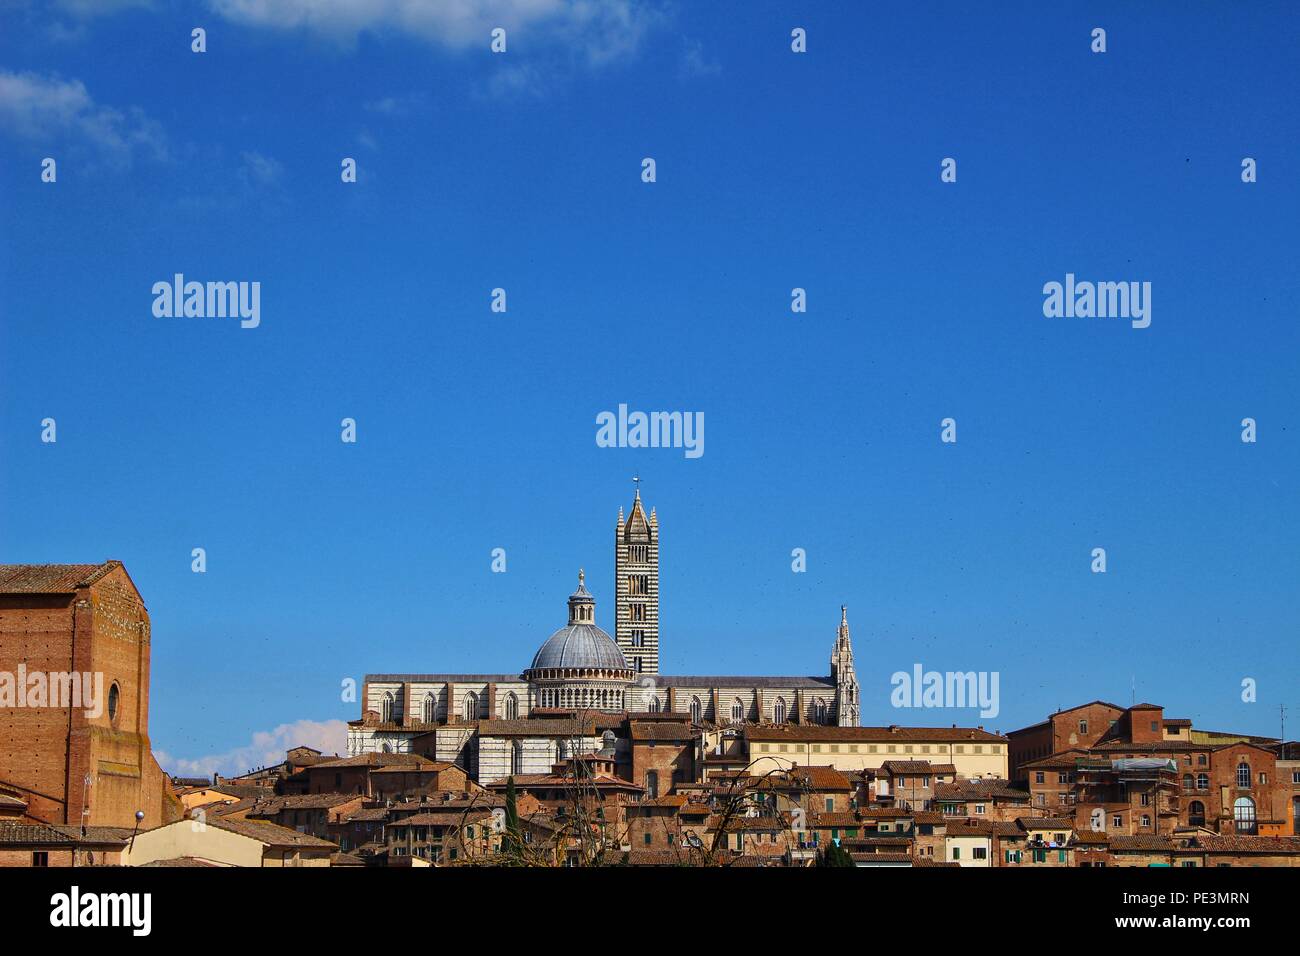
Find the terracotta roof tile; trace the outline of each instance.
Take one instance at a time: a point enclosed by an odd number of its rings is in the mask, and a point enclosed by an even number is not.
[[[97,564],[28,564],[0,565],[0,593],[74,593],[78,588],[90,586],[115,568],[122,566],[120,561],[111,560]]]
[[[207,820],[208,826],[238,834],[277,848],[330,848],[337,849],[337,844],[264,821],[236,820],[223,817]]]
[[[899,742],[1006,743],[1008,738],[975,728],[863,727],[779,724],[772,725],[749,726],[744,729],[747,738],[754,741],[772,742],[791,741],[836,741],[879,743]]]

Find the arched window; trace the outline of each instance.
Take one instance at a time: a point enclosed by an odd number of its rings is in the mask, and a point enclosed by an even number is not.
[[[743,702],[737,697],[733,702],[731,709],[731,720],[738,723],[744,721],[745,715],[745,710]]]
[[[394,695],[390,692],[385,692],[381,704],[381,720],[384,722],[391,722],[394,718]]]
[[[565,740],[559,740],[557,743],[557,762],[562,762],[568,759],[568,746]]]
[[[783,698],[778,697],[774,705],[773,712],[773,719],[774,723],[785,723],[787,712],[785,702]]]
[[[523,771],[523,742],[517,739],[512,742],[511,749],[511,769],[510,771],[512,775],[520,775]]]
[[[510,720],[518,719],[518,698],[512,691],[506,695],[504,706],[504,715],[505,719]]]
[[[1205,773],[1198,773],[1196,780],[1196,790],[1208,790],[1210,786],[1209,776]]]
[[[1182,788],[1187,791],[1193,790],[1195,787],[1195,782],[1193,776],[1190,774],[1185,774],[1182,779]]]
[[[825,699],[818,698],[814,700],[813,710],[814,722],[821,724],[825,724],[827,720],[827,705]]]
[[[1245,789],[1249,789],[1251,785],[1251,772],[1249,764],[1243,761],[1238,764],[1236,775],[1236,784],[1238,788]]]
[[[427,723],[435,723],[437,718],[436,713],[437,704],[436,700],[432,692],[427,692],[423,702],[423,720]]]
[[[1256,821],[1255,802],[1249,797],[1244,796],[1236,799],[1234,803],[1234,819],[1238,833],[1251,834],[1256,833]]]
[[[1205,807],[1203,802],[1199,801],[1192,801],[1189,805],[1189,825],[1195,827],[1203,827],[1205,824]]]
[[[660,713],[660,702],[657,696],[651,698],[649,704],[649,711],[652,713]]]
[[[699,697],[693,697],[690,706],[690,712],[691,718],[694,723],[702,723],[702,705]]]
[[[658,775],[657,771],[647,771],[645,775],[645,792],[648,799],[655,799],[658,797]]]
[[[472,721],[476,719],[478,715],[478,700],[476,695],[472,691],[464,697],[462,715],[465,721]]]
[[[382,746],[382,751],[385,753],[391,753],[392,749],[391,744],[385,742]]]
[[[119,684],[115,681],[110,688],[108,696],[108,714],[110,722],[115,723],[118,711],[120,699],[120,689]]]

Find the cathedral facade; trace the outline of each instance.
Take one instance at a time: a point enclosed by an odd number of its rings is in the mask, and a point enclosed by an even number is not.
[[[660,560],[659,521],[653,508],[647,516],[638,491],[627,516],[619,509],[615,538],[614,637],[596,625],[596,603],[580,570],[577,589],[568,597],[567,622],[542,643],[529,665],[516,673],[449,674],[445,673],[370,674],[364,682],[361,718],[349,723],[348,754],[372,752],[415,752],[461,764],[486,783],[513,773],[543,773],[572,754],[593,752],[609,745],[609,732],[630,714],[677,715],[699,729],[765,724],[814,724],[857,727],[860,723],[859,692],[845,607],[832,649],[829,676],[669,676],[660,673],[659,582]]]

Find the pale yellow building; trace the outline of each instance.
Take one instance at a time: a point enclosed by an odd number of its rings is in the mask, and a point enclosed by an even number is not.
[[[326,867],[331,865],[331,855],[338,852],[338,846],[328,841],[265,822],[217,818],[204,821],[183,820],[136,834],[122,854],[122,863],[131,867],[168,861],[195,861],[220,866],[249,867]]]
[[[959,778],[1005,779],[1008,774],[1008,738],[977,728],[869,727],[774,724],[745,727],[750,772],[759,774],[792,766],[831,766],[848,773],[879,768],[886,760],[910,760],[953,765]]]

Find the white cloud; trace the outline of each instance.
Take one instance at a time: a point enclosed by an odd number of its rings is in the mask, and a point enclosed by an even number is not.
[[[73,16],[84,18],[110,15],[125,9],[138,8],[151,8],[155,6],[153,0],[56,0],[55,6]]]
[[[215,772],[228,776],[240,775],[254,768],[278,763],[284,760],[286,751],[294,746],[305,745],[329,754],[346,753],[347,723],[341,720],[314,721],[300,720],[293,723],[280,725],[273,730],[255,732],[249,744],[223,753],[191,759],[176,757],[161,751],[155,752],[156,758],[165,771],[175,775],[189,777],[210,776]]]
[[[662,18],[662,11],[648,0],[209,0],[213,10],[230,21],[253,27],[310,32],[338,42],[353,43],[361,33],[394,33],[410,35],[449,49],[488,48],[492,28],[501,27],[507,30],[508,51],[533,50],[543,45],[568,45],[592,66],[633,54],[648,31]]]
[[[128,166],[138,153],[165,160],[168,150],[163,128],[137,108],[120,109],[95,103],[82,82],[28,72],[16,73],[0,70],[0,127],[24,138],[40,141],[52,148],[70,141],[76,145],[89,145],[114,165]]]
[[[721,73],[721,65],[706,55],[702,42],[695,39],[687,39],[684,43],[679,68],[679,75],[684,79],[717,75]]]
[[[414,92],[401,95],[390,95],[366,102],[362,105],[367,111],[394,118],[407,116],[425,109],[428,98],[424,92]]]
[[[241,153],[240,177],[247,185],[267,187],[275,185],[281,178],[283,167],[278,161],[255,151],[246,151]]]

